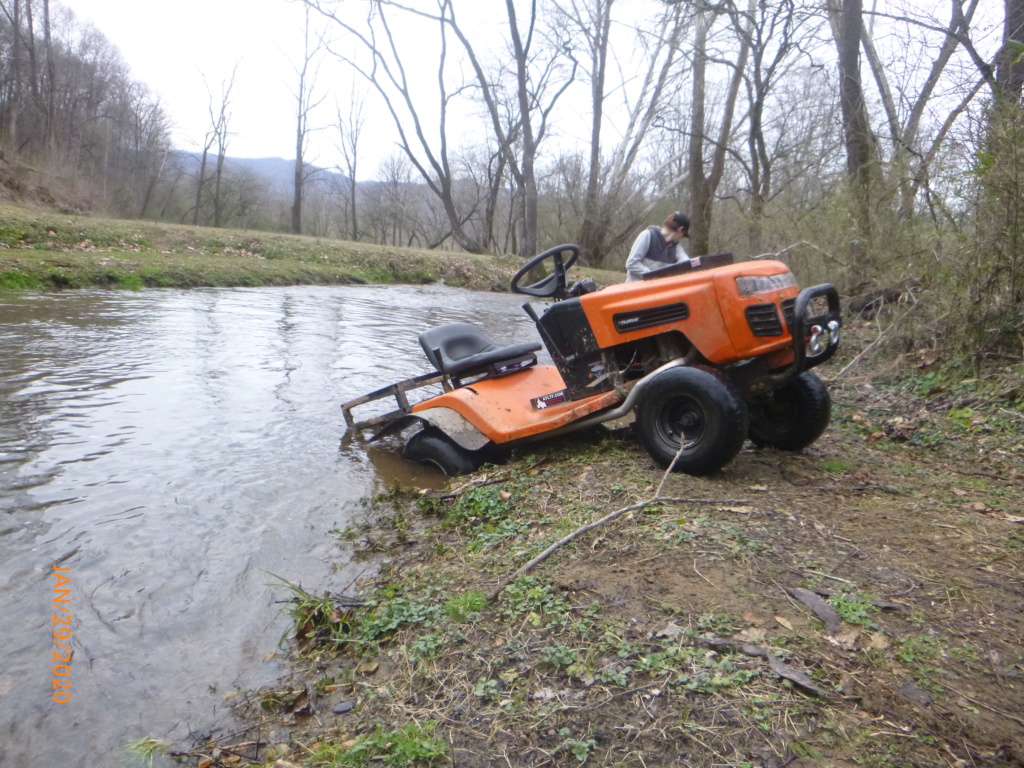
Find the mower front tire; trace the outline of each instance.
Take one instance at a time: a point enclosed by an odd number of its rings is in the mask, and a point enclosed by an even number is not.
[[[473,452],[461,447],[441,431],[433,427],[427,427],[414,435],[407,443],[402,453],[404,459],[411,462],[434,465],[447,475],[452,476],[471,473],[479,467],[481,463]]]
[[[659,466],[692,475],[706,475],[718,471],[738,454],[746,438],[748,425],[746,404],[734,386],[725,378],[703,369],[679,367],[663,371],[648,383],[637,408],[636,424],[642,444]]]
[[[810,445],[818,439],[829,424],[831,411],[831,400],[827,389],[816,373],[805,371],[783,386],[766,396],[749,401],[749,438],[758,446],[775,448],[788,451],[798,451]]]

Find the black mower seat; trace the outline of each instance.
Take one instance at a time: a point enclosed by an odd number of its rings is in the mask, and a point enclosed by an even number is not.
[[[535,352],[541,349],[541,343],[527,343],[499,348],[485,333],[475,326],[467,323],[451,323],[423,332],[419,337],[419,341],[432,365],[440,372],[455,377],[491,372],[494,376],[509,373],[534,365],[536,361]]]

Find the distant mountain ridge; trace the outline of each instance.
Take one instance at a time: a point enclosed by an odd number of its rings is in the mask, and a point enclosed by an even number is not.
[[[289,192],[293,189],[295,160],[276,157],[254,158],[242,158],[227,156],[225,160],[225,168],[232,171],[246,171],[266,180],[267,185],[270,189],[281,192]],[[314,174],[312,183],[341,183],[347,181],[347,176],[332,170],[310,166]],[[179,150],[174,153],[184,163],[198,167],[203,153]],[[216,155],[207,157],[208,171],[216,162]]]

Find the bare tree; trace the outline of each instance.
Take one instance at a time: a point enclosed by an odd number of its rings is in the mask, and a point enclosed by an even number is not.
[[[449,34],[456,36],[475,76],[474,88],[481,96],[498,147],[505,153],[509,170],[517,182],[521,219],[520,247],[525,251],[536,251],[537,203],[536,164],[538,149],[546,134],[551,111],[575,76],[576,65],[567,47],[545,46],[540,40],[537,1],[532,0],[522,22],[513,0],[505,2],[511,65],[508,70],[489,71],[470,37],[457,21],[453,0],[436,0],[436,11],[429,12],[389,0],[372,0],[366,24],[360,29],[333,9],[339,5],[333,0],[303,0],[342,27],[372,61],[361,66],[352,54],[335,51],[381,93],[400,135],[399,144],[445,208],[452,228],[452,236],[466,251],[481,252],[482,244],[466,229],[467,215],[454,204],[455,187],[448,144],[447,122],[451,101],[465,91],[467,84],[459,81],[452,90],[446,80]],[[411,89],[400,50],[388,17],[390,11],[437,25],[439,52],[437,103],[439,130],[436,142],[428,140],[422,117],[423,103]],[[507,121],[510,105],[516,117]],[[504,99],[506,84],[510,98]]]
[[[534,254],[537,250],[537,215],[538,199],[536,165],[539,147],[545,136],[551,115],[558,101],[575,79],[578,65],[567,43],[556,39],[550,48],[537,44],[538,29],[537,0],[530,0],[529,11],[521,29],[514,0],[505,0],[513,65],[515,117],[511,124],[505,119],[499,92],[493,81],[484,68],[469,38],[457,22],[451,0],[443,0],[441,20],[449,25],[462,44],[477,77],[477,85],[487,110],[498,145],[505,153],[509,168],[518,185],[518,197],[521,208],[521,238],[519,244],[519,253]],[[564,74],[561,64],[567,58],[570,62],[570,72]]]
[[[223,215],[223,204],[221,193],[226,155],[230,137],[229,128],[231,95],[238,67],[237,62],[228,80],[222,82],[219,102],[215,102],[213,93],[207,84],[210,127],[204,137],[198,171],[192,221],[194,225],[199,223],[206,184],[212,180],[214,184],[213,201],[213,226],[220,227]],[[216,165],[212,176],[207,178],[207,169],[211,153],[216,150]]]
[[[851,259],[854,264],[865,265],[872,255],[871,198],[871,182],[874,136],[870,125],[860,72],[860,55],[861,41],[864,37],[862,0],[828,0],[828,10],[838,51],[839,89],[845,141],[847,178],[854,202],[854,212],[858,233],[851,245]]]
[[[296,102],[296,130],[295,161],[291,226],[292,234],[302,234],[302,210],[304,186],[309,179],[311,173],[306,163],[306,156],[311,129],[310,124],[310,115],[324,100],[315,96],[317,69],[314,62],[323,46],[323,38],[318,36],[316,44],[311,46],[310,11],[309,6],[304,6],[303,57],[300,65],[296,69],[298,77],[298,86],[295,94]]]
[[[365,123],[363,111],[365,102],[362,96],[357,96],[354,89],[349,99],[347,115],[343,115],[341,107],[336,106],[337,118],[336,127],[339,133],[338,147],[340,151],[343,165],[341,169],[346,178],[347,194],[346,231],[342,234],[355,242],[360,238],[357,195],[358,181],[359,145]]]
[[[410,83],[404,56],[421,56],[421,52],[401,47],[396,41],[388,13],[395,10],[392,4],[375,0],[367,4],[368,13],[363,23],[350,21],[353,15],[336,0],[304,0],[305,4],[320,13],[344,33],[344,40],[328,44],[328,49],[341,61],[346,63],[380,94],[398,134],[399,147],[444,208],[451,226],[452,236],[463,249],[472,253],[482,253],[482,245],[466,230],[464,213],[458,209],[455,193],[455,181],[449,153],[448,113],[453,96],[446,81],[447,47],[447,23],[438,16],[417,12],[418,18],[432,21],[438,34],[437,88],[433,107],[437,112],[437,133],[435,137],[428,136],[428,120],[423,116],[428,108],[423,91]],[[442,13],[449,0],[438,0]],[[406,9],[399,8],[398,12],[405,13]]]
[[[828,130],[827,109],[830,98],[814,100],[813,117],[803,109],[804,100],[798,97],[780,103],[777,93],[780,89],[786,97],[806,90],[806,83],[795,83],[790,88],[783,85],[794,69],[797,82],[812,77],[816,67],[807,50],[808,41],[815,38],[820,19],[814,8],[794,0],[781,0],[774,4],[750,3],[744,12],[732,6],[729,11],[734,30],[741,38],[745,38],[750,52],[747,68],[743,75],[746,94],[746,153],[737,147],[732,156],[743,172],[748,208],[748,246],[755,254],[762,250],[762,225],[768,203],[781,187],[776,178],[776,164],[781,158],[794,156],[813,141],[815,135]],[[787,177],[791,181],[821,165],[806,153],[799,153],[811,163],[799,168],[789,167]]]
[[[692,76],[693,80],[688,167],[688,185],[690,193],[691,223],[690,233],[691,247],[697,256],[709,251],[713,198],[724,173],[726,158],[732,136],[734,111],[750,49],[749,26],[752,20],[752,10],[743,18],[739,31],[739,48],[730,74],[717,137],[712,139],[706,120],[707,94],[707,65],[710,59],[709,38],[719,14],[718,10],[700,10],[696,16]],[[710,159],[705,160],[705,152],[710,152]]]
[[[663,98],[679,81],[680,46],[688,27],[684,22],[689,6],[684,2],[667,3],[649,25],[640,25],[633,29],[634,45],[623,47],[637,57],[631,62],[616,61],[610,44],[615,21],[616,0],[564,0],[559,6],[566,23],[586,43],[584,67],[590,87],[591,119],[587,178],[578,236],[584,259],[589,263],[599,263],[607,253],[632,234],[637,224],[637,216],[620,216],[630,208],[622,203],[634,190],[629,183],[649,135],[664,107]],[[605,104],[609,96],[608,69],[617,63],[620,69],[629,68],[637,71],[634,83],[614,81],[613,86],[623,95],[617,109],[622,116],[618,122],[619,139],[606,157],[603,135],[606,121]]]
[[[920,79],[919,90],[914,94],[906,84],[901,88],[899,101],[895,98],[892,82],[894,62],[884,62],[875,46],[870,30],[862,27],[862,47],[877,87],[884,114],[891,151],[890,165],[900,190],[900,213],[904,219],[912,214],[914,201],[920,189],[927,181],[929,173],[928,163],[934,158],[946,132],[936,125],[937,135],[922,135],[924,117],[956,52],[963,47],[973,50],[970,41],[973,22],[980,0],[950,0],[950,17],[946,25],[919,12],[898,17],[890,17],[889,21],[931,33],[939,38],[927,70]],[[984,76],[977,86],[963,91],[958,103],[954,102],[949,114],[958,117],[976,96],[984,80]]]

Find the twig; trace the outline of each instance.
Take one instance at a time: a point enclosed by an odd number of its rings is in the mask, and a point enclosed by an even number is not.
[[[1024,421],[1024,414],[1008,409],[1000,407],[998,410],[1003,413],[1007,414]]]
[[[504,580],[489,594],[488,598],[491,602],[500,594],[502,590],[518,578],[548,558],[552,554],[560,548],[584,533],[619,517],[628,512],[638,510],[655,503],[677,500],[655,496],[650,499],[617,510],[595,522],[582,526],[572,533],[556,542]]]
[[[921,305],[920,303],[915,303],[908,308],[900,317],[895,319],[885,330],[881,331],[878,337],[870,344],[850,361],[833,379],[839,379],[850,369],[860,362],[861,359],[881,343],[894,328],[898,327],[899,323],[907,317]]]
[[[716,586],[709,579],[702,574],[700,572],[697,568],[697,563],[696,558],[693,563],[693,569],[697,575],[711,586]]]
[[[481,479],[468,482],[462,485],[446,494],[439,496],[439,500],[449,500],[457,497],[467,490],[478,487],[483,487],[500,483],[508,480],[508,474],[492,477],[485,477]]]
[[[1011,720],[1024,727],[1024,719],[998,709],[989,705],[984,702],[961,691],[941,681],[935,679],[927,675],[922,675],[928,680],[939,685],[956,694],[996,714]]]
[[[855,586],[855,582],[850,581],[845,579],[827,574],[815,570],[808,569],[807,568],[805,572],[820,576],[824,578],[830,579]]]
[[[579,536],[604,524],[612,521],[629,512],[638,510],[657,503],[703,503],[742,504],[747,503],[742,501],[705,500],[664,497],[660,495],[663,487],[684,449],[690,445],[686,442],[682,442],[676,454],[666,470],[654,496],[638,503],[617,510],[596,521],[583,526],[553,544],[501,582],[488,596],[489,601],[495,600],[505,587],[550,557],[553,553]]]
[[[585,525],[553,544],[510,576],[505,579],[487,596],[491,602],[511,583],[547,559],[553,553],[579,536],[619,517],[628,512],[635,511],[654,504],[661,503],[719,504],[728,505],[743,505],[750,502],[746,500],[729,500],[699,499],[655,496],[642,502],[619,509],[594,522]]]

